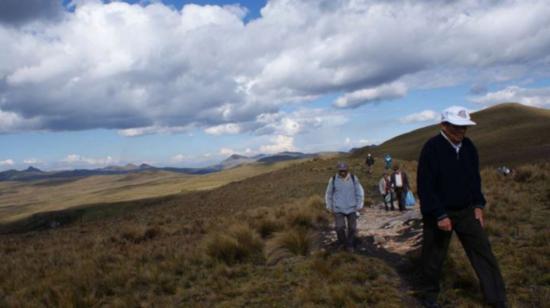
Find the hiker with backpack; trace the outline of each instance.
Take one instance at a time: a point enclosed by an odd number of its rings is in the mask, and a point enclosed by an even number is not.
[[[391,209],[393,212],[394,208],[393,199],[393,194],[391,186],[391,182],[389,174],[386,172],[384,172],[383,176],[380,180],[378,185],[379,191],[382,196],[385,210],[388,211],[391,205]]]
[[[384,158],[385,165],[385,169],[388,170],[390,170],[392,167],[392,156],[391,158],[390,154],[386,154]]]
[[[335,218],[335,229],[339,248],[346,248],[347,251],[353,252],[355,243],[356,227],[356,220],[358,215],[358,211],[363,208],[364,202],[364,190],[357,177],[349,172],[349,167],[346,163],[340,162],[337,166],[338,173],[330,178],[326,191],[325,197],[326,207],[329,211],[333,213]]]
[[[407,174],[404,171],[400,170],[400,167],[398,163],[393,163],[393,172],[391,175],[391,185],[395,193],[398,203],[400,212],[406,210],[405,202],[406,203],[405,197],[410,188]]]
[[[367,173],[370,174],[371,174],[372,170],[372,166],[373,166],[375,162],[374,157],[370,154],[372,153],[368,153],[367,157],[365,161],[365,163],[367,167]]]
[[[503,279],[496,259],[492,251],[489,239],[484,229],[483,210],[486,204],[482,189],[478,152],[473,142],[465,136],[468,126],[477,125],[470,118],[469,113],[465,107],[453,106],[443,111],[441,117],[441,131],[425,143],[420,154],[417,175],[417,186],[423,220],[422,267],[426,283],[425,307],[441,307],[436,301],[440,290],[440,280],[444,263],[453,231],[457,234],[469,260],[477,275],[486,303],[493,307],[507,307],[506,293]]]

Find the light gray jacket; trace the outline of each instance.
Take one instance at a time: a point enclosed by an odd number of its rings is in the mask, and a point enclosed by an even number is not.
[[[327,187],[325,196],[326,208],[332,212],[337,213],[350,214],[364,207],[364,190],[357,177],[354,175],[349,174],[346,178],[342,178],[339,176],[331,177]],[[356,178],[352,180],[351,176]],[[333,184],[333,178],[335,179]]]

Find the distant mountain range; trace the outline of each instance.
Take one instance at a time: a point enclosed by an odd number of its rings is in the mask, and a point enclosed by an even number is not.
[[[472,118],[478,125],[468,128],[467,135],[477,146],[482,165],[506,165],[510,166],[538,161],[548,161],[550,154],[550,110],[546,109],[531,107],[515,103],[503,103],[472,114]],[[369,152],[378,157],[388,153],[393,157],[405,160],[417,160],[423,145],[429,138],[439,133],[441,125],[435,124],[406,133],[395,137],[378,146],[367,146],[353,151],[352,155],[356,157],[365,157]]]
[[[236,167],[246,164],[257,163],[268,164],[283,161],[317,157],[321,154],[308,154],[297,152],[283,152],[272,155],[262,154],[249,157],[236,154],[232,155],[218,164],[211,166],[200,168],[155,167],[147,164],[136,165],[134,164],[128,164],[124,166],[110,166],[98,169],[81,169],[58,171],[43,171],[37,168],[31,166],[24,170],[9,170],[0,172],[0,181],[30,181],[46,179],[62,179],[102,175],[111,175],[133,173],[157,171],[164,171],[187,174],[206,174]]]

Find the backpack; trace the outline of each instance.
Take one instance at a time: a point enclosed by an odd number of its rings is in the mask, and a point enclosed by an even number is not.
[[[332,178],[332,194],[334,194],[335,188],[335,184],[336,176],[335,174]],[[354,190],[356,190],[356,185],[355,187],[356,181],[356,177],[352,174],[350,173],[351,178],[354,186]]]
[[[336,175],[333,175],[332,178],[332,193],[331,198],[333,198],[335,190],[335,185]],[[356,177],[351,172],[350,174],[353,184],[354,192],[356,195]],[[331,209],[334,210],[334,208]]]

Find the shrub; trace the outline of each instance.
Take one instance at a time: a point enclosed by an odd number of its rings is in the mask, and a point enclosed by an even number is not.
[[[324,201],[321,197],[317,196],[313,196],[308,199],[304,202],[297,203],[289,206],[287,210],[288,214],[286,219],[289,226],[291,227],[318,228],[325,225],[329,223],[330,219],[329,215],[324,209]]]
[[[161,228],[157,226],[147,228],[140,226],[133,226],[124,228],[119,237],[124,241],[125,241],[137,244],[154,238],[159,236],[162,232]]]
[[[284,225],[279,221],[274,218],[275,217],[267,216],[269,217],[265,217],[257,219],[251,222],[252,227],[260,234],[262,238],[267,238],[273,234],[274,233],[283,229]]]
[[[524,182],[528,182],[531,178],[532,176],[532,172],[530,169],[524,168],[519,168],[514,172],[514,176],[513,177],[516,182],[520,182],[520,183]]]
[[[310,254],[318,245],[318,239],[316,233],[306,228],[295,227],[275,234],[273,238],[266,243],[266,252],[269,265],[270,264],[275,264],[284,259],[297,255],[306,256]]]
[[[257,233],[247,225],[239,224],[230,227],[226,233],[222,233],[220,232],[212,234],[205,239],[204,245],[206,254],[210,257],[216,260],[221,261],[229,265],[256,260],[262,255],[263,248],[263,244]]]

